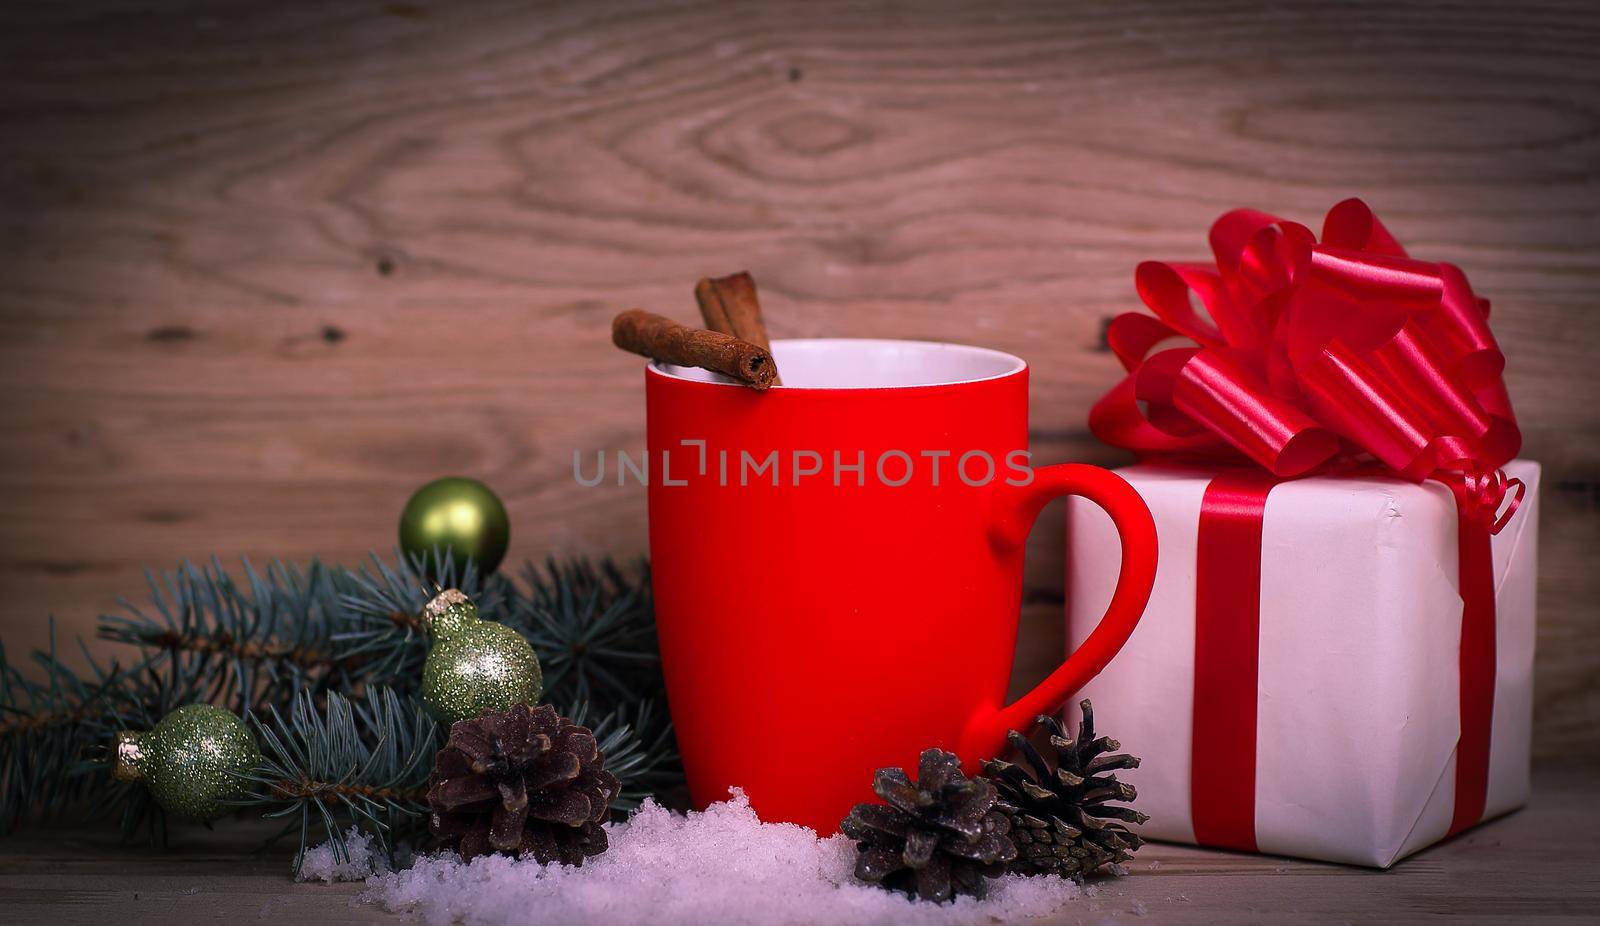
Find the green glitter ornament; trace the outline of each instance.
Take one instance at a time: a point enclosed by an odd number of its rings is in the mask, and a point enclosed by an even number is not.
[[[242,783],[232,774],[247,772],[259,764],[262,758],[254,738],[242,720],[226,710],[207,704],[192,704],[168,712],[150,731],[121,731],[116,736],[113,774],[118,780],[143,783],[156,802],[175,818],[205,823],[225,813],[230,808],[223,802],[242,793]]]
[[[438,721],[446,725],[490,711],[504,711],[517,704],[536,705],[542,692],[542,672],[531,644],[512,628],[479,618],[474,603],[460,590],[450,589],[438,594],[424,607],[423,622],[433,642],[424,666],[420,695],[425,706]]]
[[[510,534],[509,516],[502,501],[483,483],[464,477],[446,477],[431,482],[418,489],[407,502],[402,512],[399,527],[399,543],[403,550],[414,557],[427,557],[436,550],[448,551],[459,576],[469,559],[475,562],[483,575],[492,574],[506,555]]]

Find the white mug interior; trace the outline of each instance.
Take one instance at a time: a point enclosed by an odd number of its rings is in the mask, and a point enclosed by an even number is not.
[[[949,343],[900,340],[864,339],[797,339],[772,341],[771,346],[783,384],[773,389],[836,389],[899,388],[970,383],[1012,375],[1026,368],[1023,359],[997,350]],[[740,386],[735,380],[711,371],[653,361],[650,366],[656,373],[683,380]]]

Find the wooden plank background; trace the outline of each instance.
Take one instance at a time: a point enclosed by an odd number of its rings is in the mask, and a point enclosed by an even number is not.
[[[608,347],[609,316],[632,305],[692,318],[691,283],[700,275],[749,267],[762,284],[776,336],[896,336],[966,341],[1022,353],[1032,362],[1036,459],[1120,462],[1085,433],[1086,407],[1118,373],[1099,336],[1106,318],[1135,306],[1131,270],[1142,257],[1203,258],[1206,225],[1222,210],[1247,203],[1313,224],[1340,197],[1363,195],[1418,255],[1459,263],[1492,301],[1529,455],[1546,464],[1536,747],[1541,754],[1600,754],[1600,572],[1594,565],[1600,526],[1600,9],[1591,4],[1079,3],[802,3],[208,2],[93,2],[6,5],[0,18],[0,452],[0,632],[12,651],[43,642],[48,614],[75,633],[141,586],[140,568],[206,556],[351,560],[392,543],[397,511],[411,488],[444,472],[484,477],[509,502],[516,557],[644,550],[643,492],[573,484],[572,451],[643,447],[640,364]],[[1060,512],[1034,532],[1027,649],[1049,656],[1059,638]]]

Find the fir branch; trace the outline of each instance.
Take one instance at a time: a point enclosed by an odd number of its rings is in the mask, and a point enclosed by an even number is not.
[[[29,818],[48,819],[83,796],[88,781],[74,773],[94,734],[88,722],[92,716],[107,709],[108,695],[120,678],[116,668],[104,669],[86,655],[93,677],[86,680],[63,664],[58,657],[54,620],[49,625],[49,651],[32,655],[45,681],[35,681],[10,662],[0,642],[0,743],[0,833],[7,833]]]
[[[240,777],[248,783],[248,793],[233,803],[261,810],[264,817],[289,819],[280,836],[298,828],[300,841],[296,872],[305,853],[312,823],[318,822],[338,861],[349,859],[343,832],[352,824],[371,834],[380,852],[390,855],[388,834],[425,816],[425,783],[443,736],[419,702],[397,695],[393,690],[372,685],[361,700],[353,701],[336,692],[327,692],[322,709],[309,691],[297,693],[289,706],[287,719],[272,705],[265,715],[247,714],[262,750],[263,764]]]
[[[393,567],[374,554],[358,573],[348,573],[349,582],[339,598],[343,607],[340,626],[332,636],[337,658],[349,665],[359,665],[363,676],[392,680],[407,691],[419,681],[428,646],[427,636],[420,617],[424,604],[443,588],[457,588],[473,600],[482,618],[503,622],[519,592],[503,575],[481,576],[474,562],[458,570],[447,549],[435,549],[432,553],[414,556],[397,551]]]
[[[355,589],[342,595],[344,628],[332,634],[339,659],[361,662],[361,675],[395,681],[405,691],[419,678],[429,645],[418,616],[426,602],[442,587],[458,587],[476,603],[481,618],[501,622],[524,634],[538,654],[543,672],[545,699],[559,706],[590,702],[603,714],[625,705],[664,698],[647,561],[629,572],[607,558],[597,565],[588,560],[548,561],[542,570],[529,563],[523,571],[526,593],[499,573],[482,580],[470,565],[464,573],[455,574],[448,556],[436,551],[430,561],[401,557],[393,567],[376,557],[351,579]]]
[[[159,577],[146,573],[151,595],[147,609],[121,598],[126,614],[102,616],[97,633],[100,638],[141,647],[150,663],[169,660],[174,675],[207,678],[202,700],[236,710],[285,701],[300,688],[344,687],[349,681],[330,641],[339,609],[338,595],[341,572],[313,560],[305,572],[276,561],[262,575],[247,560],[242,563],[244,583],[240,584],[214,559],[203,569],[184,562],[177,570]]]
[[[52,622],[50,650],[33,654],[33,661],[46,681],[35,681],[0,654],[0,710],[8,719],[0,735],[0,833],[27,820],[53,820],[72,808],[82,809],[85,820],[119,819],[125,838],[146,829],[155,845],[165,844],[165,816],[141,786],[113,780],[109,760],[117,731],[149,728],[170,709],[195,700],[199,676],[162,674],[145,661],[128,670],[103,666],[79,643],[82,659],[88,667],[88,677],[71,670],[58,658]]]
[[[310,824],[318,821],[337,852],[343,849],[339,819],[374,832],[387,852],[386,830],[417,831],[426,815],[420,791],[443,737],[413,698],[429,645],[417,615],[439,587],[459,587],[477,603],[481,617],[506,623],[530,639],[545,669],[545,699],[576,720],[590,715],[608,765],[625,785],[618,809],[630,808],[645,796],[675,790],[683,781],[664,700],[646,563],[633,570],[581,560],[526,568],[527,592],[502,575],[479,576],[472,565],[458,572],[446,552],[423,557],[398,556],[393,566],[375,556],[357,572],[313,562],[304,570],[276,562],[260,573],[245,562],[238,582],[217,561],[150,578],[151,603],[101,618],[99,636],[137,648],[126,669],[101,666],[85,652],[86,674],[75,673],[57,660],[54,640],[29,672],[8,662],[0,648],[0,833],[29,818],[50,819],[71,805],[84,806],[93,820],[119,820],[125,837],[146,829],[158,846],[165,838],[166,818],[142,785],[113,781],[108,762],[85,759],[90,752],[107,753],[119,730],[147,730],[178,706],[204,701],[250,716],[268,760],[245,803],[299,826],[303,851]]]
[[[664,695],[648,566],[642,560],[635,575],[626,574],[613,560],[603,560],[598,567],[585,559],[564,563],[548,560],[542,573],[530,563],[523,572],[531,594],[513,601],[507,623],[524,633],[540,655],[547,699],[557,704],[594,702],[603,710],[642,699],[659,699]]]

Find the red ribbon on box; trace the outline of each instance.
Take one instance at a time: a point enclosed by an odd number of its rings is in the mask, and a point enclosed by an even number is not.
[[[1144,262],[1136,270],[1137,291],[1156,317],[1129,312],[1111,321],[1106,338],[1129,374],[1090,411],[1090,428],[1100,440],[1142,455],[1218,464],[1253,462],[1261,467],[1220,476],[1207,487],[1200,518],[1197,596],[1195,735],[1191,786],[1196,841],[1254,851],[1254,774],[1262,516],[1270,488],[1282,479],[1372,466],[1414,482],[1433,478],[1451,487],[1459,514],[1460,589],[1464,602],[1460,659],[1461,723],[1451,835],[1481,820],[1486,799],[1495,671],[1495,610],[1490,537],[1507,525],[1526,489],[1499,470],[1520,448],[1520,435],[1501,376],[1505,362],[1488,326],[1489,303],[1475,296],[1458,267],[1411,259],[1363,202],[1350,198],[1328,211],[1320,241],[1305,226],[1252,210],[1233,210],[1217,220],[1209,233],[1215,264]]]

